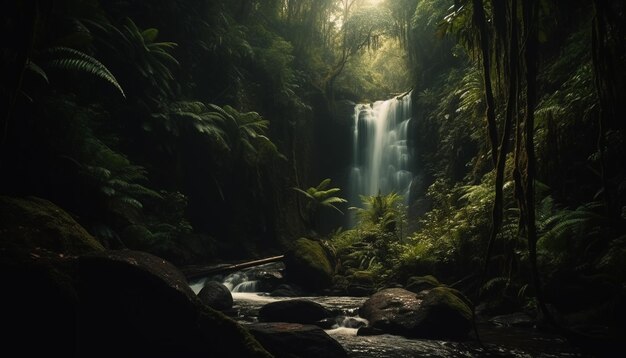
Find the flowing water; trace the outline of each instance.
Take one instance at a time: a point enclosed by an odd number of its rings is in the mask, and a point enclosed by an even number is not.
[[[258,286],[254,279],[259,274],[251,274],[249,270],[234,273],[225,277],[214,277],[210,279],[221,281],[231,289],[234,301],[234,319],[244,324],[258,321],[258,311],[264,305],[271,302],[299,298],[317,302],[336,314],[335,326],[325,331],[343,346],[351,358],[448,357],[580,357],[580,355],[560,337],[538,332],[530,328],[498,327],[487,322],[477,325],[484,346],[474,340],[463,342],[417,339],[411,339],[387,334],[376,336],[356,336],[357,328],[368,323],[358,315],[358,309],[365,301],[367,297],[327,296],[303,297],[270,297],[267,293],[253,292]],[[191,284],[192,289],[198,294],[206,278]],[[277,264],[270,264],[260,270],[271,269]]]
[[[354,112],[353,143],[353,160],[350,177],[350,203],[355,206],[360,204],[359,195],[368,195],[387,194],[393,191],[408,198],[409,190],[413,175],[411,171],[412,156],[407,144],[408,130],[411,119],[411,97],[409,93],[400,99],[394,98],[384,101],[378,101],[372,104],[359,104],[355,106]]]

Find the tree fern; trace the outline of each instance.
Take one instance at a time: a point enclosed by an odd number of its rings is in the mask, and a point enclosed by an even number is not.
[[[112,73],[101,63],[96,59],[80,51],[66,47],[51,47],[44,52],[52,58],[45,62],[45,66],[52,68],[56,68],[64,70],[73,71],[84,72],[102,79],[115,87],[123,97],[125,97],[125,93]]]

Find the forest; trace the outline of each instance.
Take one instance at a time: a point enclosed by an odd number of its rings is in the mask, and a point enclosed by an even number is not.
[[[590,357],[623,355],[626,342],[626,106],[626,2],[616,0],[17,0],[1,4],[0,161],[0,276],[5,285],[0,300],[5,355],[180,357]]]

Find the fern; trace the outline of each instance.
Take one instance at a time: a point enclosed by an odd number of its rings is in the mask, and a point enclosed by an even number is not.
[[[480,296],[483,296],[495,294],[499,292],[503,292],[510,283],[510,279],[507,277],[499,276],[491,279],[484,284],[480,289]]]
[[[380,194],[373,196],[361,196],[361,198],[364,208],[350,208],[355,210],[362,223],[367,223],[379,226],[390,232],[395,230],[397,221],[399,220],[403,211],[400,204],[403,197],[393,192],[384,196]]]
[[[576,210],[564,209],[559,209],[554,214],[549,216],[544,213],[540,216],[543,220],[539,220],[538,227],[540,235],[537,244],[538,249],[544,254],[549,256],[558,262],[568,259],[576,259],[577,253],[582,255],[585,244],[595,237],[602,236],[604,228],[609,221],[606,217],[595,212],[601,208],[601,203],[593,202],[580,206]]]
[[[124,98],[126,97],[123,90],[114,76],[108,69],[108,68],[96,59],[80,51],[66,47],[53,47],[46,50],[45,53],[50,55],[53,58],[45,63],[48,67],[71,71],[83,72],[100,78],[104,80],[115,87]]]

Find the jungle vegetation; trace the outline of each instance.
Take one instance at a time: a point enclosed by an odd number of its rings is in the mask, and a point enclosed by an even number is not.
[[[2,4],[2,62],[0,148],[0,194],[43,197],[65,209],[107,248],[128,248],[147,251],[182,265],[264,256],[283,252],[293,240],[305,235],[329,242],[343,263],[339,273],[349,279],[357,272],[371,273],[381,287],[417,275],[433,274],[458,285],[485,302],[493,314],[518,309],[537,310],[561,326],[593,321],[616,334],[624,331],[626,228],[626,117],[623,102],[626,91],[626,33],[623,1],[606,0],[381,0],[178,0],[172,1],[22,0]],[[402,95],[411,90],[416,128],[412,142],[422,179],[406,207],[397,193],[363,197],[362,207],[349,209],[342,198],[344,181],[334,177],[348,163],[351,105]],[[355,211],[358,222],[354,228],[342,226],[342,214]],[[586,312],[574,318],[554,317],[553,306],[566,313]],[[563,292],[580,298],[568,303]]]

